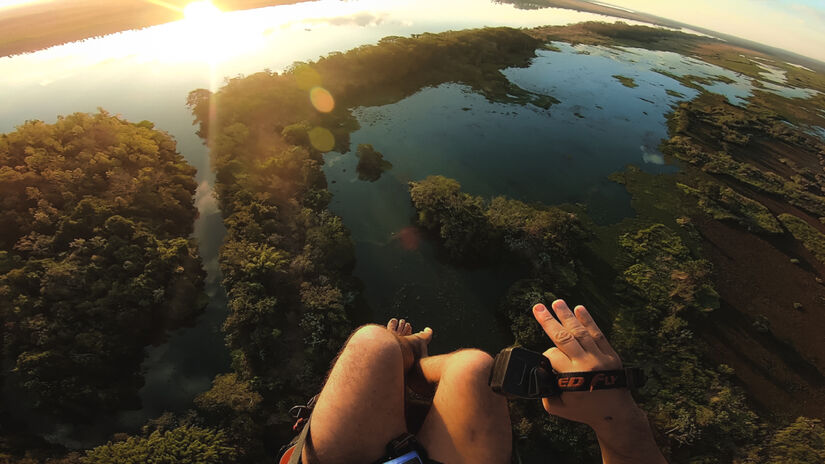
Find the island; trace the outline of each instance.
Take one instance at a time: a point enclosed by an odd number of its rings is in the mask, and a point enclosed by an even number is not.
[[[195,241],[190,237],[197,212],[194,206],[195,171],[176,150],[175,141],[148,121],[131,123],[102,110],[94,114],[79,113],[58,117],[57,122],[27,121],[11,133],[0,135],[0,189],[2,197],[0,244],[0,318],[3,322],[2,337],[3,427],[20,434],[26,429],[18,424],[48,421],[83,423],[125,409],[139,409],[138,391],[143,384],[141,368],[145,346],[162,340],[167,330],[190,323],[206,304],[203,293],[204,272]]]

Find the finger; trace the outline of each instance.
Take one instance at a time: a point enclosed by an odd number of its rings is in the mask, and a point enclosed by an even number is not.
[[[570,360],[562,351],[555,347],[549,349],[544,352],[544,356],[548,358],[554,370],[561,372],[569,372],[573,370],[572,362]]]
[[[564,300],[557,299],[551,305],[554,312],[559,319],[562,325],[574,336],[585,351],[594,354],[599,354],[600,350],[588,331],[580,322],[569,308]]]
[[[412,328],[411,324],[407,322],[404,326],[403,335],[411,335],[412,333]]]
[[[557,321],[555,319],[545,305],[541,304],[536,304],[533,308],[533,313],[535,318],[542,327],[544,331],[554,343],[568,358],[573,359],[579,357],[584,357],[586,354],[584,350],[573,335]]]
[[[401,318],[398,323],[397,329],[398,335],[403,335],[404,329],[404,327],[406,323],[405,319]]]
[[[588,331],[602,353],[617,360],[619,359],[618,355],[607,340],[603,333],[599,328],[592,317],[584,306],[579,305],[575,309],[574,313],[576,317],[580,322]]]
[[[398,325],[398,320],[395,318],[391,318],[388,323],[387,327],[390,331],[394,332],[397,331]]]

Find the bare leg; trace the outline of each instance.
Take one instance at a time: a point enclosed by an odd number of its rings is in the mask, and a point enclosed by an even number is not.
[[[310,464],[331,464],[375,461],[384,455],[386,444],[406,431],[404,411],[405,375],[424,386],[437,387],[432,407],[417,436],[434,459],[450,464],[488,462],[493,464],[509,462],[512,444],[509,416],[505,400],[490,391],[487,381],[492,363],[490,356],[478,350],[464,350],[446,355],[426,357],[426,346],[433,334],[430,329],[412,335],[409,327],[397,321],[391,321],[387,328],[375,325],[364,326],[353,334],[339,356],[320,395],[313,414],[311,426],[311,439],[303,454],[303,462]]]
[[[424,358],[420,360],[420,373],[428,383],[438,383],[432,407],[418,434],[419,440],[434,460],[451,464],[472,463],[504,464],[510,462],[512,447],[512,435],[508,407],[505,399],[493,393],[487,384],[493,360],[488,354],[478,350],[463,350],[447,355]]]
[[[311,450],[304,449],[302,462],[328,464],[365,462],[372,462],[384,455],[386,444],[406,431],[404,415],[404,377],[402,349],[395,335],[382,326],[370,325],[360,328],[353,333],[338,358],[319,397],[312,415],[310,436]]]
[[[310,439],[303,453],[303,462],[328,464],[362,462],[372,462],[385,455],[386,445],[406,431],[404,404],[405,398],[405,374],[421,356],[427,356],[426,347],[433,335],[430,329],[412,335],[411,325],[402,320],[392,319],[387,327],[369,325],[359,328],[353,333],[336,361],[320,394],[312,415]]]

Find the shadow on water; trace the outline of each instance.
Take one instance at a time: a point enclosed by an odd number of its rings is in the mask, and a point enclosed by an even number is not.
[[[209,302],[204,311],[191,325],[171,332],[162,343],[147,348],[142,368],[145,382],[139,393],[140,409],[123,411],[111,416],[100,417],[90,424],[76,424],[56,423],[48,418],[33,413],[22,399],[26,396],[22,392],[12,391],[8,383],[4,386],[3,395],[8,398],[17,398],[22,400],[9,403],[9,412],[14,419],[50,442],[74,449],[88,448],[107,442],[115,432],[133,433],[148,421],[166,412],[181,412],[191,407],[193,399],[199,394],[209,389],[215,375],[229,370],[230,359],[221,330],[221,325],[227,314],[227,299],[221,283],[221,275],[217,263],[218,254],[225,232],[220,212],[214,207],[201,209],[202,213],[195,223],[193,236],[198,239],[199,247],[207,273],[205,289]]]

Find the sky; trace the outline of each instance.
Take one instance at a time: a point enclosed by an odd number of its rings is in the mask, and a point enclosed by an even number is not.
[[[798,53],[825,62],[825,0],[603,0],[594,2],[617,6],[651,14],[751,40],[768,45]],[[51,0],[0,0],[0,10],[24,3],[42,2]]]
[[[27,0],[0,0],[0,9],[22,5],[24,4],[35,3],[35,1]]]
[[[651,14],[747,39],[794,52],[825,62],[825,0],[692,0],[688,1],[676,0],[602,0],[601,3],[617,6]]]

